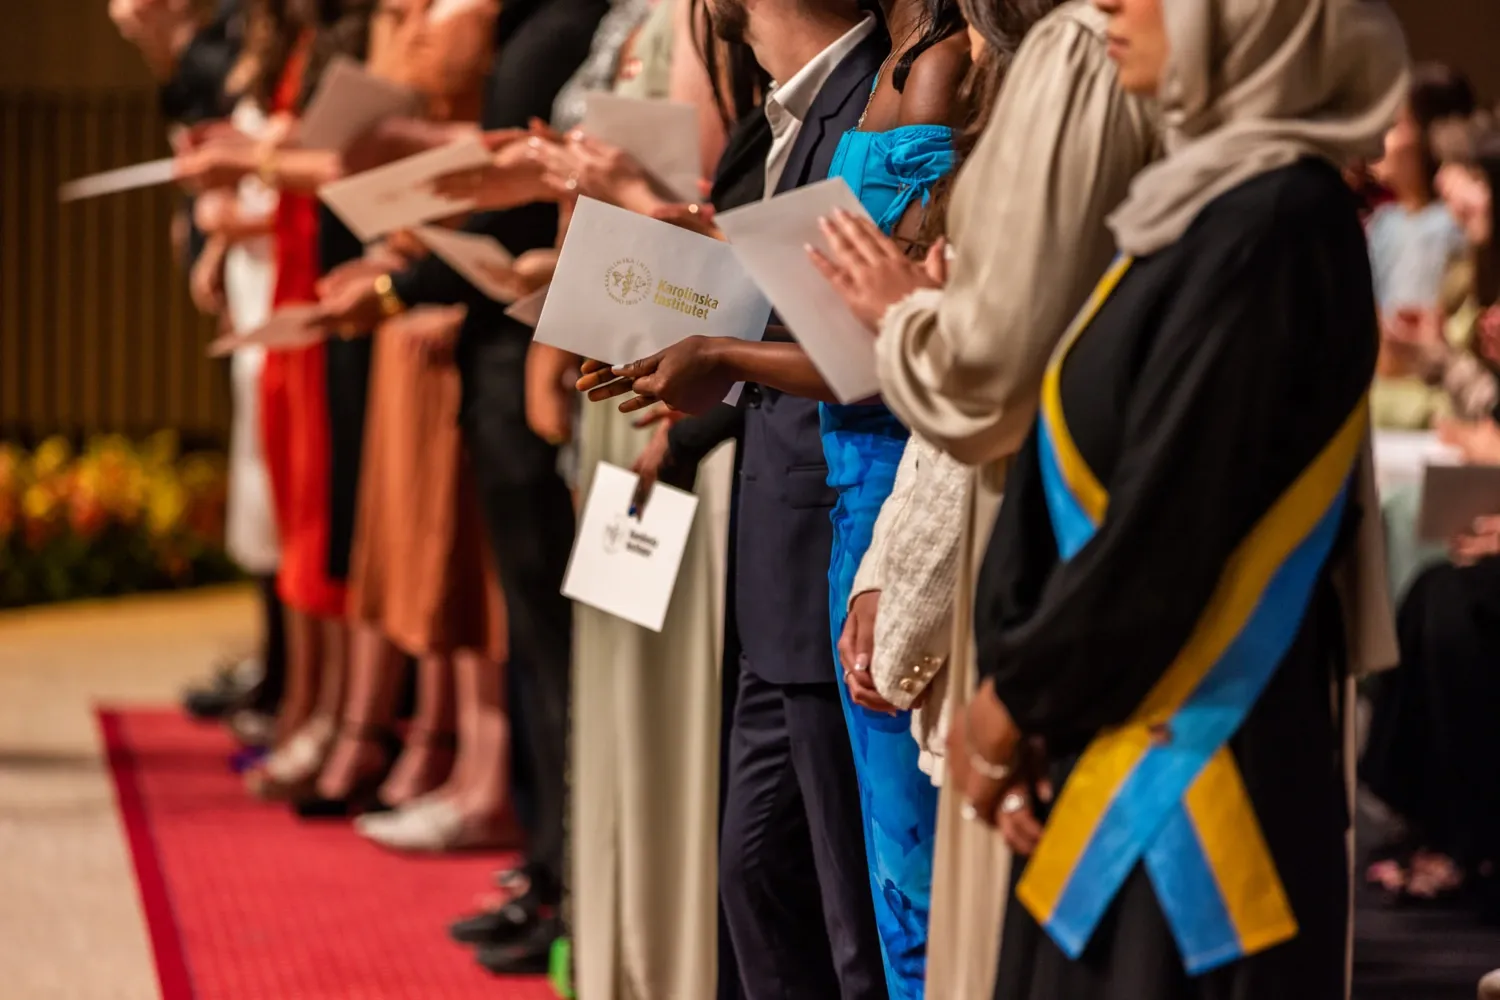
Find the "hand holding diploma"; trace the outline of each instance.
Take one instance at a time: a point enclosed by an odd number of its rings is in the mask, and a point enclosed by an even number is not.
[[[691,336],[651,356],[625,365],[610,367],[596,361],[586,361],[576,388],[597,403],[632,391],[635,395],[618,405],[621,412],[634,412],[661,402],[676,410],[689,414],[702,414],[722,401],[740,379],[724,362],[726,345],[739,342],[731,338]]]
[[[918,263],[906,256],[894,241],[879,230],[872,221],[840,210],[820,220],[820,227],[829,245],[828,255],[811,246],[806,248],[812,263],[832,285],[855,315],[873,332],[889,307],[919,288],[942,288],[947,279],[944,240],[938,240],[930,249],[924,262]]]
[[[517,207],[537,201],[554,200],[554,188],[544,180],[544,168],[533,152],[533,143],[543,142],[538,137],[517,129],[485,134],[485,141],[494,154],[492,162],[482,166],[447,173],[434,179],[431,184],[432,191],[438,196],[458,200],[471,201],[478,211],[495,211]]]

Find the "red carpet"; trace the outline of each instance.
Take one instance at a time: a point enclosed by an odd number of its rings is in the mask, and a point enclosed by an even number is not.
[[[359,838],[346,823],[310,824],[297,821],[285,809],[250,801],[228,763],[232,743],[218,728],[191,723],[173,711],[99,711],[99,716],[165,1000],[554,1000],[544,979],[495,979],[475,966],[469,952],[446,939],[446,922],[475,905],[503,856],[470,854],[451,858],[408,858],[383,851]]]

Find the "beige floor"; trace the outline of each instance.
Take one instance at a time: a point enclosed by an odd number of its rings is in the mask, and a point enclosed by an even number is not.
[[[125,845],[91,709],[95,703],[165,704],[221,654],[251,648],[256,624],[253,594],[246,588],[225,588],[185,595],[167,595],[0,614],[0,1000],[154,1000],[159,994]]]

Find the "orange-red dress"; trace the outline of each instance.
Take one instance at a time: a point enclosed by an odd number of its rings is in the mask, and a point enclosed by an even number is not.
[[[328,577],[330,526],[330,454],[324,346],[269,352],[261,378],[263,440],[282,552],[277,581],[280,598],[292,609],[322,617],[343,617],[347,604],[345,585]],[[276,272],[273,307],[317,301],[318,259],[318,204],[313,196],[282,192],[274,221]],[[301,91],[307,45],[297,47],[281,76],[273,103],[274,113],[292,110]]]
[[[402,326],[433,322],[417,311],[387,321],[375,335],[349,585],[351,617],[373,626],[404,651],[419,656],[468,650],[483,654],[491,663],[503,663],[507,653],[504,603],[484,539],[477,494],[463,446],[459,420],[460,378],[452,359],[429,356]],[[415,0],[391,34],[372,37],[369,66],[374,73],[400,81],[427,95],[439,118],[477,118],[484,75],[490,61],[486,40],[493,36],[494,7],[475,5],[454,17],[469,17],[471,30],[444,33],[445,43],[434,49],[421,41],[429,3]]]

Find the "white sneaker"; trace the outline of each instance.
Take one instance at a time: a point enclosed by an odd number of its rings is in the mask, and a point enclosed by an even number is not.
[[[419,803],[418,808],[405,808],[386,815],[369,817],[370,822],[361,827],[359,832],[371,840],[393,850],[426,853],[437,853],[493,845],[497,840],[488,829],[477,827],[450,802],[442,799]],[[374,822],[389,817],[389,822]]]

